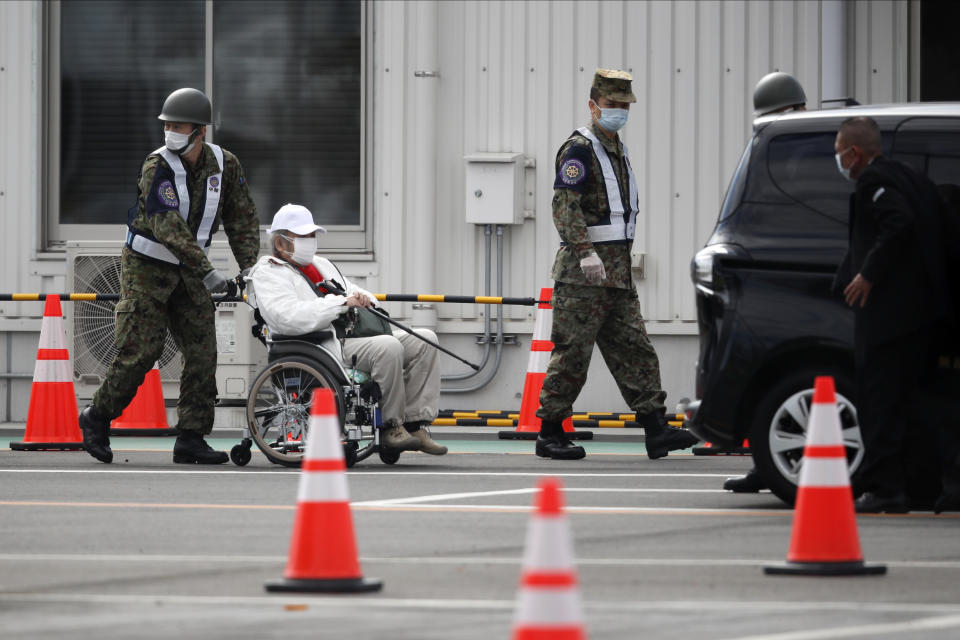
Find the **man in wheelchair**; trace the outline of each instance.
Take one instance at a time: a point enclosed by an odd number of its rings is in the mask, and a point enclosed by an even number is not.
[[[272,334],[298,335],[335,330],[337,339],[331,337],[322,344],[340,355],[346,365],[368,372],[383,393],[380,405],[382,426],[380,436],[380,444],[391,449],[423,452],[435,455],[445,454],[448,448],[433,441],[426,427],[437,417],[440,391],[440,374],[436,349],[404,331],[390,331],[390,326],[383,321],[384,329],[357,331],[356,314],[377,305],[375,297],[348,280],[331,261],[316,255],[318,234],[326,231],[314,223],[312,213],[303,205],[287,204],[277,210],[269,230],[273,255],[260,257],[249,276],[257,307]],[[346,292],[347,296],[330,294],[324,287],[325,281]],[[437,336],[428,329],[416,329],[417,333],[434,342]]]

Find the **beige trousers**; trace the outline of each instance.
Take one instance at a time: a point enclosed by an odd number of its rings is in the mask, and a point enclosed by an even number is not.
[[[440,374],[437,349],[399,329],[391,335],[345,339],[343,347],[344,361],[347,366],[351,366],[355,355],[357,368],[368,373],[380,386],[383,397],[380,404],[381,416],[384,425],[418,421],[432,422],[438,414],[440,387]],[[426,329],[415,329],[417,333],[434,342],[438,339],[433,331]]]

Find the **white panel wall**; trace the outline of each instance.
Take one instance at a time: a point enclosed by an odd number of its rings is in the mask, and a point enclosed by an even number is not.
[[[536,218],[504,231],[504,290],[507,295],[528,296],[547,283],[558,240],[550,215],[555,151],[574,128],[588,121],[588,93],[594,69],[599,66],[631,69],[638,101],[622,136],[630,149],[643,198],[636,247],[646,253],[647,278],[640,283],[641,301],[653,332],[694,333],[695,307],[688,262],[710,233],[729,176],[750,131],[752,90],[759,77],[775,69],[793,72],[802,81],[814,106],[820,98],[819,2],[636,2],[611,0],[602,2],[527,2],[477,1],[428,3],[437,11],[438,79],[415,79],[411,56],[418,39],[426,37],[413,22],[419,2],[384,2],[375,4],[378,45],[375,87],[378,116],[378,194],[381,264],[390,263],[397,249],[385,246],[411,234],[436,232],[435,284],[443,293],[480,293],[482,289],[483,231],[464,222],[464,155],[476,152],[524,152],[535,160],[527,196]],[[399,191],[418,171],[418,140],[410,138],[410,105],[403,92],[415,89],[418,82],[437,82],[437,164],[435,229],[407,228]],[[482,308],[439,305],[441,331],[475,331]],[[422,275],[403,268],[385,270],[383,285],[390,291],[418,291]],[[529,324],[530,310],[510,308],[508,317]],[[869,8],[872,17],[884,12]]]
[[[39,59],[40,43],[39,34],[40,4],[20,0],[0,3],[0,153],[0,236],[2,243],[0,254],[0,292],[55,290],[62,285],[62,256],[53,256],[52,264],[37,253],[40,224],[39,207],[39,169],[41,144],[38,85],[41,81]],[[42,303],[0,303],[0,328],[17,330],[22,324],[17,320],[23,316],[42,317]]]
[[[647,252],[647,277],[638,285],[642,304],[661,356],[670,401],[693,392],[692,362],[696,349],[694,297],[688,274],[689,260],[712,230],[723,191],[750,131],[753,87],[760,77],[773,69],[794,73],[805,87],[811,105],[818,105],[821,75],[820,46],[820,1],[753,0],[657,2],[433,1],[373,1],[373,178],[371,198],[376,262],[343,265],[352,273],[370,274],[378,292],[419,292],[429,282],[436,293],[479,294],[483,289],[483,231],[464,222],[464,155],[477,151],[525,152],[537,165],[527,171],[526,207],[536,216],[504,231],[504,294],[530,297],[547,283],[558,240],[550,212],[555,151],[572,130],[588,120],[588,91],[595,66],[630,69],[638,102],[624,131],[643,196],[636,247]],[[0,291],[63,291],[66,266],[62,254],[41,254],[43,93],[46,89],[41,54],[46,48],[40,0],[0,0],[0,156]],[[907,0],[848,3],[847,58],[850,93],[865,103],[908,99]],[[484,391],[444,404],[484,408],[516,408],[511,393],[522,386],[533,310],[516,306],[507,310],[506,331],[520,334],[521,347],[506,347],[500,376]],[[41,304],[0,302],[0,372],[32,372],[32,363],[21,356],[35,349]],[[471,358],[473,334],[481,332],[484,308],[473,305],[436,305],[443,342]],[[601,363],[595,363],[578,409],[616,410],[621,403]],[[24,419],[16,394],[0,383],[0,419]],[[411,305],[393,305],[390,311],[411,318]],[[421,69],[418,64],[433,55],[436,68]],[[439,77],[414,77],[415,71],[439,72]]]

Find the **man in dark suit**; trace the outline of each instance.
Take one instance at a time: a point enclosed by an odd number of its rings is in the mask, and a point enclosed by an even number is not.
[[[883,157],[881,132],[875,120],[867,117],[853,117],[842,123],[835,142],[836,161],[841,175],[857,183],[850,202],[849,249],[837,273],[836,285],[855,312],[855,354],[857,374],[857,407],[866,451],[857,489],[864,492],[856,501],[857,512],[907,512],[903,455],[914,399],[932,375],[939,339],[952,314],[946,274],[942,202],[934,184],[901,163]]]

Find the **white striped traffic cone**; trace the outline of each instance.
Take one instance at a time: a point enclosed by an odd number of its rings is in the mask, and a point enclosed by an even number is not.
[[[884,565],[865,565],[860,547],[844,443],[836,404],[834,379],[828,375],[815,378],[813,402],[809,416],[790,544],[786,564],[765,567],[764,572],[770,574],[841,575],[881,574],[887,572]]]
[[[24,438],[23,442],[10,442],[10,448],[14,450],[83,450],[82,435],[79,428],[76,393],[69,365],[69,356],[59,294],[48,294],[45,303]]]
[[[553,310],[551,304],[553,288],[542,288],[536,312],[534,329],[517,426],[514,431],[502,431],[497,435],[501,439],[515,439],[532,440],[538,437],[541,421],[536,412],[540,406],[539,399],[554,345],[551,340]],[[592,439],[593,433],[589,431],[574,431],[572,419],[568,417],[563,422],[563,428],[567,438],[588,440]]]
[[[534,513],[531,517],[527,533],[524,559],[514,619],[513,640],[585,640],[587,636],[582,613],[569,524],[563,509],[563,499],[560,480],[554,477],[544,477],[539,481]]]
[[[341,432],[336,404],[332,391],[328,389],[316,389],[314,393],[306,449],[302,462],[297,509],[293,529],[289,559],[283,581],[266,583],[266,591],[299,592],[362,592],[379,590],[383,586],[381,580],[364,578],[361,573],[355,541],[346,477],[346,468],[340,436]]]

